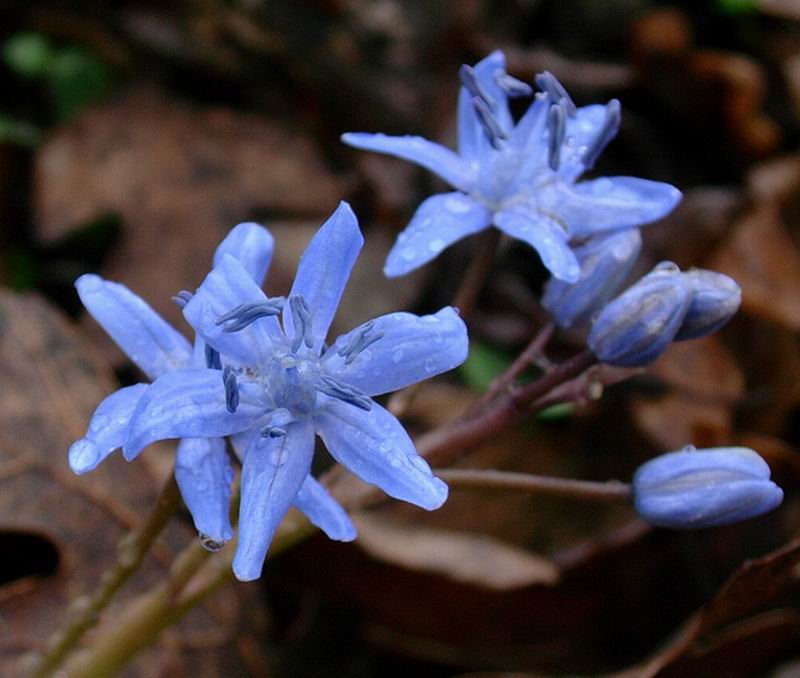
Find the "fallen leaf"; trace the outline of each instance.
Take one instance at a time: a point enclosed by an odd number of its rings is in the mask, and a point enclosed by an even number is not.
[[[359,533],[358,546],[374,557],[399,566],[423,572],[441,574],[453,580],[496,590],[505,591],[536,584],[553,585],[559,580],[559,569],[551,560],[480,534],[471,534],[431,529],[416,525],[404,525],[359,513],[354,519]]]

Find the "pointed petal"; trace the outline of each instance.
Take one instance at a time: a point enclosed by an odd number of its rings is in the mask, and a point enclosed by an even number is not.
[[[219,317],[243,304],[265,302],[267,298],[242,265],[230,254],[223,254],[219,262],[205,279],[183,311],[188,322],[205,341],[220,353],[245,364],[252,364],[271,354],[273,345],[283,339],[277,317],[266,317],[256,320],[246,328],[236,332],[226,332],[225,327],[217,324]]]
[[[122,285],[108,281],[94,274],[84,274],[76,280],[75,285],[82,302],[89,312],[126,354],[151,380],[168,371],[187,365],[191,355],[191,346],[187,340],[152,309],[146,302]]]
[[[569,282],[576,282],[580,275],[580,265],[575,255],[567,244],[565,231],[554,221],[533,211],[522,208],[510,208],[495,214],[496,226],[512,237],[525,241],[538,252],[544,265],[556,278]]]
[[[314,449],[314,434],[310,421],[291,423],[285,436],[278,438],[266,438],[258,436],[247,451],[242,472],[242,496],[239,518],[239,537],[233,564],[234,575],[241,581],[256,580],[260,575],[268,547],[282,519],[294,500],[309,473]]]
[[[192,516],[197,532],[220,544],[229,541],[233,536],[229,515],[230,509],[231,484],[235,475],[223,438],[182,438],[178,445],[175,462],[175,477],[184,501]]]
[[[670,212],[682,198],[681,192],[669,184],[631,177],[605,177],[571,185],[561,182],[555,182],[542,189],[537,196],[539,210],[559,216],[568,227],[570,238],[584,238],[601,231],[643,225],[661,218]]]
[[[305,514],[314,525],[325,532],[330,539],[346,542],[354,540],[356,536],[356,528],[343,508],[328,492],[322,485],[309,475],[303,483],[294,500],[294,505]]]
[[[229,254],[239,261],[250,276],[259,287],[263,284],[273,253],[274,239],[267,229],[257,223],[245,222],[234,227],[219,245],[215,253],[213,263],[215,267],[219,263],[225,254]]]
[[[468,166],[456,153],[445,147],[418,136],[391,136],[380,133],[375,134],[350,132],[340,137],[344,143],[356,148],[382,153],[414,163],[434,173],[456,188],[467,191],[471,186],[472,174]]]
[[[318,354],[326,336],[352,268],[364,242],[356,217],[348,203],[342,202],[315,235],[301,257],[290,295],[302,295],[308,304],[311,315],[315,350]],[[283,315],[283,323],[287,337],[293,336],[293,322],[287,303]]]
[[[490,210],[463,193],[451,192],[432,196],[421,203],[408,226],[399,236],[388,256],[384,269],[385,276],[392,277],[403,275],[421,266],[437,257],[442,250],[461,239],[484,229],[491,224],[492,214]]]
[[[70,467],[77,474],[82,474],[92,470],[104,459],[116,449],[122,447],[127,435],[131,417],[141,397],[149,386],[145,384],[136,384],[118,390],[103,400],[93,414],[85,437],[77,441],[70,447],[68,455]]]
[[[339,380],[358,389],[371,396],[390,392],[455,368],[466,359],[468,351],[467,330],[457,311],[451,307],[446,307],[433,315],[419,316],[408,313],[393,313],[374,319],[368,336],[384,335],[355,356],[350,363],[346,365],[346,356],[339,355],[337,351],[349,344],[351,337],[360,333],[361,327],[338,338],[324,358],[327,370]]]
[[[342,402],[331,399],[315,416],[317,431],[333,457],[361,479],[377,486],[394,498],[409,502],[428,510],[439,508],[447,499],[448,489],[446,484],[434,476],[425,460],[417,453],[411,440],[402,425],[392,414],[376,403],[372,404],[371,410],[367,412]]]
[[[221,370],[209,369],[179,370],[165,374],[150,385],[142,396],[132,417],[128,436],[123,451],[126,459],[133,459],[146,446],[158,440],[188,437],[219,437],[237,433],[253,426],[258,418],[263,415],[266,407],[245,388],[240,388],[240,400],[235,413],[228,412]]]
[[[562,147],[559,174],[570,182],[575,181],[585,170],[584,155],[602,129],[606,118],[606,111],[607,105],[596,104],[578,108],[574,117],[568,115],[566,122],[565,142]]]

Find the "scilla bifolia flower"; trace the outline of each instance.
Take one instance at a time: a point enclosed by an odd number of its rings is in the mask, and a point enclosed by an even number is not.
[[[777,507],[783,499],[783,491],[770,478],[770,467],[756,452],[748,448],[737,447],[697,450],[690,446],[683,450],[662,455],[646,463],[637,470],[633,480],[634,505],[638,514],[647,521],[659,526],[677,529],[687,529],[709,527],[737,522],[768,512]]]
[[[239,535],[233,570],[240,580],[258,578],[271,540],[288,507],[306,492],[326,492],[317,484],[308,485],[316,433],[321,437],[333,457],[365,481],[378,486],[389,495],[430,510],[440,507],[447,497],[447,486],[434,476],[397,419],[371,398],[454,368],[466,358],[468,346],[465,326],[454,309],[447,307],[433,315],[419,317],[408,313],[392,313],[365,323],[326,346],[325,339],[351,269],[363,243],[355,215],[343,202],[312,240],[302,258],[279,322],[277,315],[257,312],[272,304],[235,257],[223,256],[184,308],[184,315],[196,331],[221,357],[223,371],[205,368],[164,373],[145,391],[134,412],[125,451],[130,458],[155,440],[187,436],[233,436],[233,444],[243,461]],[[354,539],[355,528],[341,509],[337,513],[305,511],[311,520],[335,539]]]
[[[80,276],[75,284],[82,302],[88,311],[150,380],[183,369],[215,368],[219,376],[220,356],[198,338],[193,346],[143,300],[120,284],[105,280],[93,273]],[[175,478],[202,540],[208,548],[217,548],[233,537],[229,517],[230,486],[234,473],[224,441],[221,437],[192,437],[188,431],[178,444],[175,465]],[[89,472],[126,441],[133,413],[147,387],[143,382],[120,389],[102,401],[91,418],[85,437],[75,442],[69,450],[69,464],[76,474]],[[233,228],[216,250],[214,262],[230,256],[234,256],[255,284],[262,284],[269,266],[273,250],[273,239],[266,229],[254,223],[243,223]],[[192,294],[182,291],[175,299],[182,306]],[[307,512],[323,510],[318,506],[307,504],[299,507]]]
[[[638,229],[632,229],[594,236],[573,250],[581,266],[580,278],[575,283],[568,283],[553,277],[547,282],[541,302],[550,313],[554,323],[561,328],[577,327],[588,324],[595,313],[609,302],[620,290],[640,251],[642,240]]]
[[[611,177],[577,181],[584,172],[591,169],[606,145],[616,136],[620,121],[620,102],[577,108],[556,78],[546,71],[535,78],[541,92],[516,124],[509,111],[508,98],[531,95],[532,87],[506,74],[504,53],[495,51],[473,67],[464,65],[460,72],[462,85],[458,102],[458,153],[417,136],[388,136],[383,134],[347,133],[342,138],[348,145],[409,160],[435,173],[458,190],[429,197],[420,206],[390,252],[384,270],[388,277],[403,275],[427,263],[454,242],[494,225],[506,234],[532,245],[554,277],[574,283],[580,275],[580,265],[567,243],[601,232],[632,227],[655,221],[670,212],[682,196],[672,185],[630,177]]]

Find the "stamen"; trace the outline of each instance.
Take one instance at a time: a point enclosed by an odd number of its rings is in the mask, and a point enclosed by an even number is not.
[[[316,385],[316,389],[320,392],[331,397],[335,398],[359,408],[365,411],[370,411],[372,406],[372,400],[359,390],[349,385],[341,383],[330,377],[326,376],[322,376]]]
[[[369,337],[374,325],[374,319],[364,325],[359,331],[353,334],[347,344],[337,351],[338,355],[344,357],[346,366],[351,364],[360,353],[368,347],[383,337],[385,333],[381,332]]]
[[[586,151],[582,160],[584,165],[587,170],[592,168],[599,156],[608,144],[617,134],[619,129],[621,118],[621,104],[617,99],[613,99],[606,105],[605,117],[603,125]]]
[[[549,110],[547,124],[549,133],[548,144],[548,164],[553,171],[558,171],[560,164],[561,149],[565,135],[565,102],[563,99],[558,103],[553,105]]]
[[[499,68],[495,73],[495,83],[504,91],[506,95],[512,98],[532,96],[533,88],[525,82],[514,77]]]
[[[496,109],[496,103],[492,96],[484,89],[477,77],[474,70],[471,66],[464,64],[459,70],[459,76],[462,84],[472,97],[482,99],[491,111]]]
[[[227,410],[231,413],[235,413],[239,403],[239,393],[236,375],[230,365],[226,365],[223,371],[222,376],[225,392],[226,404]]]
[[[313,347],[312,319],[309,307],[305,299],[302,295],[293,295],[289,300],[290,307],[295,333],[292,344],[292,351],[295,353],[303,342],[308,349]]]
[[[207,344],[206,343],[204,348],[205,352],[205,359],[207,368],[221,370],[222,368],[220,356],[219,352]]]
[[[508,136],[490,110],[484,100],[479,97],[474,97],[472,101],[479,121],[493,148],[497,150],[501,149],[504,142]]]
[[[247,327],[256,320],[266,317],[279,315],[286,300],[282,297],[275,297],[265,301],[239,305],[230,311],[222,315],[217,319],[216,324],[218,326],[228,323],[224,330],[226,332],[237,332]]]
[[[559,103],[563,100],[566,100],[566,113],[572,117],[576,114],[577,108],[573,101],[566,90],[552,73],[545,71],[535,76],[535,83],[540,89],[549,95],[553,103]]]
[[[193,293],[187,290],[181,290],[175,295],[170,298],[179,308],[183,309],[193,296]]]

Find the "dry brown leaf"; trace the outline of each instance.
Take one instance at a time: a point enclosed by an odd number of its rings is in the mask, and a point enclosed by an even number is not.
[[[309,140],[269,120],[220,108],[197,108],[154,92],[134,91],[89,111],[51,136],[38,153],[35,169],[34,204],[38,238],[46,242],[57,240],[78,226],[111,212],[122,217],[124,236],[101,273],[130,287],[173,323],[183,322],[169,298],[179,290],[195,288],[207,273],[215,247],[231,227],[258,214],[273,214],[300,219],[313,217],[318,226],[346,193],[344,184],[328,171]],[[110,342],[96,329],[92,335],[110,352]],[[288,272],[276,272],[276,285],[286,278]]]
[[[413,570],[440,574],[456,581],[501,591],[505,591],[537,584],[554,585],[559,579],[559,568],[550,560],[487,536],[432,529],[416,525],[404,525],[375,517],[360,514],[353,517],[359,532],[358,546],[374,557]]]
[[[767,206],[750,213],[738,223],[730,240],[721,247],[709,266],[734,278],[742,288],[742,311],[780,323],[794,331],[800,330],[800,253],[781,222],[777,210]]]
[[[680,449],[689,444],[700,448],[720,446],[730,442],[732,427],[732,417],[729,406],[709,403],[675,394],[669,394],[657,400],[634,400],[631,404],[633,416],[638,426],[659,449],[672,451]]]
[[[116,454],[86,477],[76,477],[67,466],[68,444],[83,435],[87,421],[98,402],[115,388],[111,369],[83,346],[84,340],[63,316],[38,297],[0,290],[0,550],[2,554],[0,593],[0,675],[22,675],[15,666],[28,652],[41,650],[49,635],[66,620],[69,600],[93,590],[102,572],[115,561],[117,541],[132,527],[137,525],[154,501],[157,487],[142,463],[126,463]],[[245,665],[232,641],[249,635],[237,597],[241,590],[220,592],[207,606],[197,608],[173,631],[143,653],[127,675],[151,678],[192,668],[195,676],[216,676],[227,667],[234,671]],[[121,593],[121,601],[162,578],[174,553],[197,537],[189,526],[174,520],[131,584]],[[251,606],[246,614],[258,618],[260,611]],[[119,614],[120,605],[114,604],[107,614]]]

